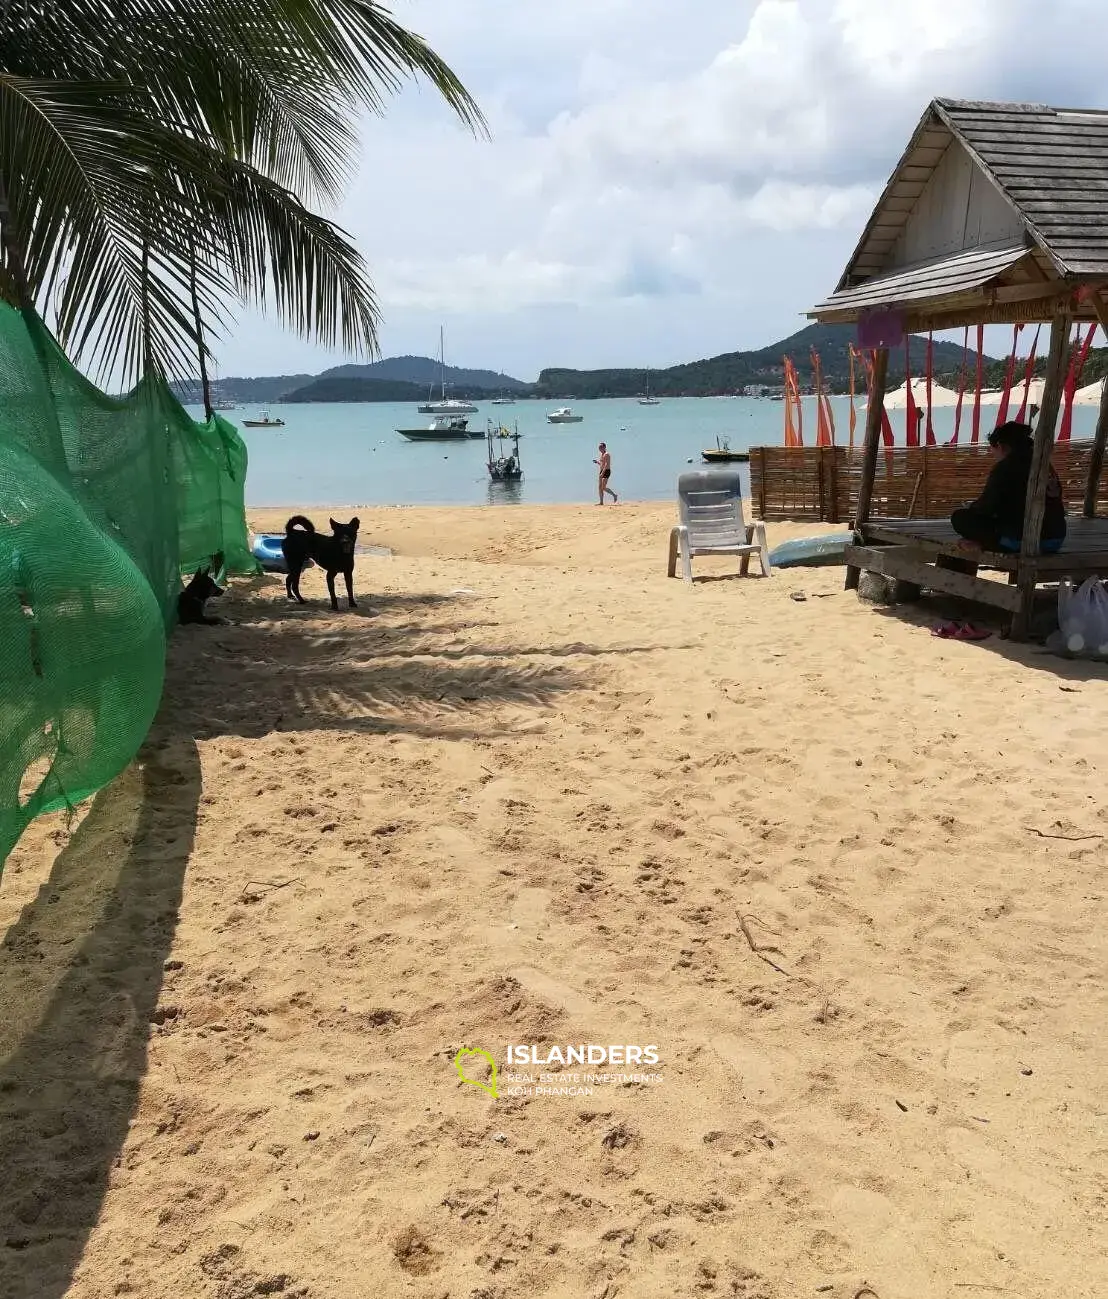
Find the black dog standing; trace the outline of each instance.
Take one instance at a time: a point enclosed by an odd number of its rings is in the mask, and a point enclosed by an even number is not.
[[[325,571],[332,608],[337,611],[339,606],[335,590],[335,578],[340,572],[344,578],[350,608],[357,608],[353,590],[353,573],[357,537],[360,521],[357,517],[345,524],[329,519],[333,535],[329,537],[319,534],[310,520],[303,516],[293,516],[286,522],[286,534],[282,541],[282,550],[287,566],[286,591],[289,598],[305,604],[299,589],[300,576],[307,561],[311,559]]]

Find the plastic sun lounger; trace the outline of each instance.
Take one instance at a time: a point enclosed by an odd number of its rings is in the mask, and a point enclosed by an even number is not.
[[[693,582],[692,561],[694,556],[712,554],[730,554],[740,557],[740,575],[748,575],[750,556],[757,555],[763,577],[772,575],[765,524],[757,521],[746,523],[743,513],[740,473],[735,469],[685,472],[678,478],[678,503],[681,523],[670,532],[668,564],[668,576],[675,577],[679,556],[684,580]]]

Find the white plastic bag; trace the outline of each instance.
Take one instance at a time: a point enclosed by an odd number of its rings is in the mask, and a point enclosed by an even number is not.
[[[1108,657],[1108,589],[1095,577],[1089,577],[1075,590],[1069,580],[1060,584],[1058,613],[1062,644],[1066,651],[1076,654],[1094,654]]]

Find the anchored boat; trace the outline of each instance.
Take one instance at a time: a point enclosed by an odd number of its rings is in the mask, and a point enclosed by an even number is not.
[[[735,451],[731,450],[728,439],[717,437],[717,445],[715,449],[704,449],[701,454],[703,460],[709,463],[730,463],[734,462],[745,463],[749,462],[749,451]]]
[[[518,423],[511,431],[500,424],[495,426],[489,421],[486,432],[488,458],[487,465],[490,480],[494,482],[514,482],[522,479],[523,473],[519,450],[519,438]]]
[[[416,429],[396,429],[405,439],[416,442],[448,442],[479,439],[484,436],[480,431],[470,430],[468,426],[468,419],[440,416],[425,427]]]

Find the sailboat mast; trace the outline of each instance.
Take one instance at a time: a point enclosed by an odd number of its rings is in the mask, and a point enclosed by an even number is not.
[[[441,399],[445,402],[445,363],[444,340],[444,328],[440,323],[440,370],[441,392]]]

